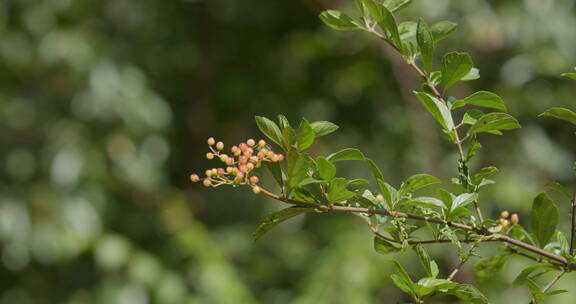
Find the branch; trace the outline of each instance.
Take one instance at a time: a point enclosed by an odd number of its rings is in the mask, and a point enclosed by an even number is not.
[[[571,233],[570,250],[570,254],[573,255],[575,254],[575,248],[576,228],[576,193],[575,191],[573,196],[572,203],[572,214]]]
[[[433,83],[429,77],[413,60],[406,60],[407,64],[414,69],[419,76],[422,77],[427,86],[431,89],[434,94],[440,101],[446,105],[449,105],[446,101],[443,96]],[[453,128],[454,135],[454,144],[456,145],[459,157],[459,163],[463,166],[466,162],[466,157],[462,145],[463,141],[468,137],[464,137],[463,140],[460,139],[457,126]],[[362,30],[374,35],[385,42],[401,55],[401,51],[385,36],[375,30],[371,28],[362,28]],[[484,223],[484,219],[481,211],[476,201],[474,201],[475,210],[477,214],[480,223]]]
[[[516,240],[504,235],[497,235],[488,233],[481,229],[467,225],[450,221],[434,218],[400,212],[381,209],[373,209],[358,207],[352,207],[332,205],[325,205],[316,203],[304,202],[291,199],[279,196],[260,187],[261,193],[271,198],[288,204],[311,208],[326,212],[362,213],[369,214],[375,214],[392,217],[398,217],[446,225],[458,229],[469,231],[488,236],[494,235],[493,240],[508,243],[560,263],[564,266],[571,270],[576,270],[576,264],[570,264],[566,258],[551,253],[523,242]]]

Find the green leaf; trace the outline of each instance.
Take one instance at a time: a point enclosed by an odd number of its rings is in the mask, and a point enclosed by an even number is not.
[[[433,58],[434,42],[433,37],[429,30],[428,26],[423,19],[420,19],[417,26],[417,41],[425,71],[429,73],[432,71],[432,62]]]
[[[326,159],[334,163],[335,162],[351,160],[358,160],[362,161],[365,159],[364,155],[360,150],[352,148],[347,148],[340,151],[330,154]]]
[[[477,289],[473,286],[468,284],[459,284],[445,293],[451,294],[459,298],[468,303],[475,304],[489,304],[488,299]]]
[[[296,186],[299,187],[303,187],[312,184],[327,183],[327,181],[326,180],[311,178],[305,178]]]
[[[490,108],[505,112],[508,111],[502,99],[497,95],[493,93],[486,91],[479,91],[465,98],[458,101],[452,105],[451,109],[453,110],[468,104],[483,107]]]
[[[401,40],[405,40],[415,36],[417,32],[418,23],[411,21],[406,21],[399,24],[398,29]]]
[[[485,167],[481,169],[479,173],[474,174],[473,179],[474,183],[478,184],[480,182],[484,179],[492,177],[494,175],[499,172],[499,169],[491,166],[492,167]]]
[[[385,0],[383,4],[386,7],[392,12],[394,12],[409,4],[413,0]]]
[[[423,104],[433,117],[439,122],[443,129],[447,132],[452,132],[454,128],[454,123],[450,111],[444,103],[436,98],[427,93],[421,92],[414,92],[418,98]]]
[[[384,180],[384,178],[380,170],[373,160],[368,158],[363,159],[368,166],[371,173],[375,179],[380,179]]]
[[[545,185],[545,186],[562,194],[569,200],[573,199],[572,198],[572,196],[570,192],[563,186],[557,182],[553,181],[549,182]]]
[[[360,186],[369,184],[369,181],[365,179],[352,179],[354,180],[347,180],[348,186]]]
[[[379,237],[375,236],[374,239],[374,248],[376,252],[383,254],[388,254],[400,251],[402,248],[400,245],[392,242],[390,242]]]
[[[255,116],[256,123],[260,131],[271,140],[283,148],[282,139],[283,138],[282,133],[278,126],[271,120],[265,117]]]
[[[415,286],[404,280],[398,275],[397,274],[393,274],[389,277],[393,280],[394,285],[406,293],[415,296],[416,294],[415,290],[414,289]]]
[[[554,107],[556,108],[551,108],[547,110],[543,113],[538,116],[541,117],[553,117],[558,119],[567,121],[575,125],[576,125],[576,113],[568,109],[564,108]]]
[[[427,277],[419,280],[417,284],[419,288],[417,293],[419,297],[424,297],[436,291],[440,293],[446,292],[451,289],[455,288],[459,284],[445,279],[439,279]]]
[[[468,147],[467,156],[467,161],[471,160],[476,154],[476,152],[482,148],[482,146],[478,141],[476,138],[476,136],[472,136]]]
[[[297,141],[295,130],[291,127],[289,126],[283,129],[282,130],[282,142],[285,150],[289,150],[293,147],[298,147],[294,144],[296,144],[296,139]]]
[[[436,198],[432,197],[418,197],[416,198],[412,198],[406,201],[402,202],[403,205],[417,206],[427,208],[434,208],[436,207],[443,208],[445,207],[444,203],[440,200]]]
[[[530,275],[536,271],[542,271],[539,273],[546,273],[555,269],[555,267],[550,264],[545,263],[547,264],[538,264],[530,266],[526,268],[517,276],[513,282],[513,285],[516,287],[526,284],[527,281]]]
[[[533,279],[528,278],[526,281],[526,285],[528,288],[533,298],[534,298],[534,302],[538,303],[538,302],[543,300],[547,297],[546,296],[542,290]]]
[[[329,203],[336,203],[348,200],[356,195],[355,193],[347,189],[348,184],[344,178],[336,178],[329,182],[327,193]]]
[[[279,185],[282,190],[283,190],[285,177],[280,166],[280,163],[276,162],[265,162],[266,167],[267,167],[276,181]]]
[[[562,74],[561,75],[561,76],[566,77],[571,79],[576,80],[576,73],[564,73]]]
[[[287,118],[284,115],[280,114],[278,116],[279,126],[281,130],[291,127],[289,122]]]
[[[480,78],[480,73],[478,69],[476,68],[472,68],[469,73],[462,78],[461,81],[468,81],[475,80]]]
[[[323,179],[325,180],[329,180],[333,179],[336,173],[336,167],[330,162],[323,157],[318,157],[316,161],[319,176]]]
[[[356,30],[360,28],[356,22],[349,16],[339,11],[333,10],[327,10],[322,12],[319,16],[322,21],[327,25],[332,28],[336,30],[343,31],[347,31]]]
[[[483,282],[492,277],[496,275],[505,265],[508,259],[509,255],[497,255],[489,258],[479,260],[474,267],[475,274],[478,281]]]
[[[307,120],[303,119],[302,120],[296,134],[296,138],[298,146],[298,151],[302,151],[309,147],[313,143],[315,138],[315,134],[312,128]]]
[[[532,208],[532,229],[536,239],[542,249],[550,240],[554,234],[558,223],[559,214],[558,209],[554,202],[547,194],[543,192],[538,195],[534,200]]]
[[[279,224],[289,219],[299,215],[303,213],[315,211],[313,208],[306,208],[295,206],[297,207],[292,207],[281,210],[268,215],[264,218],[263,222],[256,230],[253,234],[254,240],[257,240],[267,232]]]
[[[394,17],[387,7],[382,4],[377,4],[381,7],[381,11],[382,21],[378,24],[383,30],[388,32],[391,39],[394,44],[399,48],[401,48],[402,44],[398,30],[398,27]]]
[[[484,112],[481,111],[476,109],[470,109],[472,110],[468,110],[464,115],[462,119],[462,123],[470,125],[474,125],[484,114],[485,116]]]
[[[411,193],[421,188],[425,187],[429,185],[440,183],[439,179],[431,175],[427,174],[417,174],[408,178],[407,180],[403,182],[400,191],[403,193]]]
[[[391,275],[391,277],[396,285],[404,291],[411,294],[415,295],[415,285],[408,274],[405,270],[397,261],[388,259],[389,260],[383,260],[386,262],[392,265],[395,274]],[[398,284],[396,280],[401,283],[402,286],[406,286],[408,289],[408,291],[401,288]],[[396,279],[393,278],[395,275]]]
[[[312,161],[309,155],[305,153],[298,153],[295,149],[291,149],[288,153],[287,157],[288,181],[288,185],[292,188],[296,187],[299,183],[307,177],[308,171],[312,165]]]
[[[471,203],[477,199],[479,194],[475,193],[464,193],[459,195],[453,200],[453,201],[451,205],[451,211],[453,211],[457,208],[459,207],[463,207]]]
[[[469,55],[465,53],[452,52],[445,55],[443,59],[441,68],[442,78],[441,83],[445,90],[447,89],[467,75],[473,67],[472,61]]]
[[[444,39],[454,32],[457,28],[457,24],[449,21],[441,21],[434,24],[430,27],[430,32],[433,38],[434,43],[438,43],[440,41]]]
[[[388,207],[391,211],[393,209],[397,199],[397,190],[393,187],[381,179],[377,179],[377,181],[379,188],[380,192],[383,196]]]
[[[493,112],[494,113],[489,113],[483,116],[473,125],[472,125],[468,131],[469,134],[472,134],[484,132],[492,133],[495,131],[516,129],[521,127],[517,120],[513,117],[505,113]]]
[[[347,148],[340,151],[330,154],[326,159],[334,163],[334,162],[352,160],[364,161],[368,166],[371,172],[375,179],[384,179],[382,174],[380,170],[374,162],[374,161],[364,156],[364,155],[360,150],[351,148]]]
[[[438,275],[439,270],[437,264],[431,259],[430,258],[428,254],[425,250],[422,245],[418,244],[414,247],[414,249],[418,256],[421,264],[429,277],[434,278]]]
[[[339,127],[335,124],[331,122],[327,121],[315,121],[317,122],[312,122],[310,125],[312,128],[316,137],[319,137],[327,135],[336,131]]]

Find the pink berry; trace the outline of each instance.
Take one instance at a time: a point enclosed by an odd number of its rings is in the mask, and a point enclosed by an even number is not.
[[[252,163],[248,163],[246,166],[249,172],[250,171],[254,169],[254,164]]]
[[[518,214],[514,213],[515,214],[512,214],[511,218],[511,222],[514,226],[515,225],[519,223],[519,218]]]
[[[225,170],[222,168],[218,168],[217,171],[218,175],[223,175],[225,174]]]
[[[251,176],[249,180],[250,180],[250,183],[254,185],[258,183],[259,182],[259,178],[256,176]]]
[[[211,177],[212,175],[212,170],[209,169],[205,171],[205,175],[208,177]]]
[[[228,156],[225,154],[221,154],[219,157],[222,162],[226,163],[228,159]]]
[[[213,137],[209,137],[211,138],[208,138],[207,142],[209,146],[211,146],[215,144],[215,139]]]
[[[199,176],[196,174],[191,174],[190,177],[191,181],[194,182],[198,182],[199,180]]]
[[[245,165],[241,165],[238,167],[240,172],[246,173],[248,171],[248,167]]]
[[[278,161],[280,161],[284,160],[284,156],[285,155],[281,154],[276,155],[278,156]]]
[[[247,144],[250,148],[251,147],[255,146],[256,143],[254,139],[249,139],[247,140]]]
[[[245,143],[244,144],[243,142],[239,144],[239,149],[243,152],[245,152],[248,147]]]
[[[219,151],[224,149],[224,144],[223,142],[220,142],[216,143],[216,149],[219,150]]]
[[[203,181],[203,185],[207,187],[211,186],[211,181],[208,179],[204,179]]]
[[[272,154],[272,156],[270,158],[272,162],[278,162],[279,160],[279,156],[276,154]]]

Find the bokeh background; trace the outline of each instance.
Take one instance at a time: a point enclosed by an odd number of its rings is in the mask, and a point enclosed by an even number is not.
[[[407,301],[391,283],[383,256],[373,253],[371,235],[362,220],[354,216],[313,214],[286,222],[255,243],[250,236],[265,214],[284,206],[243,189],[219,188],[211,191],[189,183],[188,175],[214,165],[204,159],[206,137],[213,136],[229,145],[258,135],[252,116],[284,114],[291,119],[330,120],[342,126],[339,132],[316,142],[312,154],[326,154],[345,147],[359,147],[380,165],[389,183],[396,184],[411,174],[426,172],[447,179],[455,174],[455,150],[440,138],[438,130],[410,92],[419,87],[419,79],[379,42],[363,34],[336,32],[321,24],[316,14],[327,7],[353,12],[353,1],[321,0],[270,1],[242,0],[3,0],[0,9],[0,303],[221,303],[392,303]],[[471,52],[483,78],[454,88],[452,94],[460,97],[480,89],[498,92],[524,127],[500,137],[483,135],[484,149],[474,166],[493,165],[501,168],[496,184],[485,191],[482,208],[495,217],[504,208],[520,213],[526,225],[532,199],[549,179],[574,185],[571,167],[576,155],[575,130],[570,125],[536,116],[551,105],[575,108],[576,83],[557,76],[576,65],[576,4],[574,0],[529,0],[485,1],[416,0],[397,17],[401,22],[422,16],[429,22],[452,19],[460,29],[439,48]],[[527,262],[517,257],[493,280],[479,285],[494,303],[528,302],[527,290],[509,284]],[[454,250],[446,244],[431,247],[432,254],[446,270],[457,262]],[[342,164],[338,173],[351,177],[368,177],[365,167]],[[410,252],[400,258],[415,276],[422,273]],[[550,303],[574,303],[575,289],[553,299]],[[470,264],[456,279],[465,282],[475,282]],[[564,225],[568,223],[568,202],[558,200]],[[571,273],[558,287],[572,288],[576,279]],[[482,252],[497,253],[496,245],[483,245]],[[458,303],[451,297],[436,303]]]

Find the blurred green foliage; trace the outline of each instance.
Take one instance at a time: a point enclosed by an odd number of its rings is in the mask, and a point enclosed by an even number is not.
[[[0,2],[0,177],[0,303],[391,303],[404,300],[388,279],[389,267],[372,249],[371,238],[359,218],[336,215],[321,218],[312,214],[286,222],[254,244],[250,235],[265,214],[282,206],[245,191],[226,189],[209,192],[189,184],[188,175],[209,165],[202,157],[208,135],[232,143],[258,134],[252,116],[285,113],[290,119],[331,120],[342,126],[339,132],[317,143],[313,150],[322,153],[356,145],[379,164],[388,180],[395,183],[414,173],[427,172],[443,177],[454,175],[454,151],[439,140],[439,133],[410,92],[419,81],[378,42],[368,36],[332,32],[316,16],[323,8],[351,8],[353,1],[117,0],[8,0]],[[459,24],[458,32],[445,43],[447,49],[471,51],[483,78],[455,88],[463,95],[481,89],[498,92],[524,127],[505,136],[488,138],[476,166],[496,164],[502,169],[491,192],[493,200],[484,208],[497,215],[504,207],[527,216],[531,200],[549,179],[574,185],[571,167],[576,149],[573,128],[558,121],[536,118],[537,114],[552,106],[575,107],[576,86],[557,75],[571,70],[576,61],[576,3],[572,0],[447,1],[416,1],[402,13],[408,19],[451,20]],[[517,274],[523,261],[513,260],[498,279],[479,285],[495,303],[528,301],[525,291],[499,292]],[[450,265],[457,260],[448,246],[434,245],[432,252],[442,265]],[[363,167],[343,166],[349,177],[365,177],[368,173]],[[573,292],[555,298],[555,303],[573,303]],[[457,276],[457,280],[474,281],[470,267]],[[560,223],[567,223],[568,204],[563,204]],[[573,277],[558,286],[570,289]],[[481,250],[495,250],[486,244]]]

